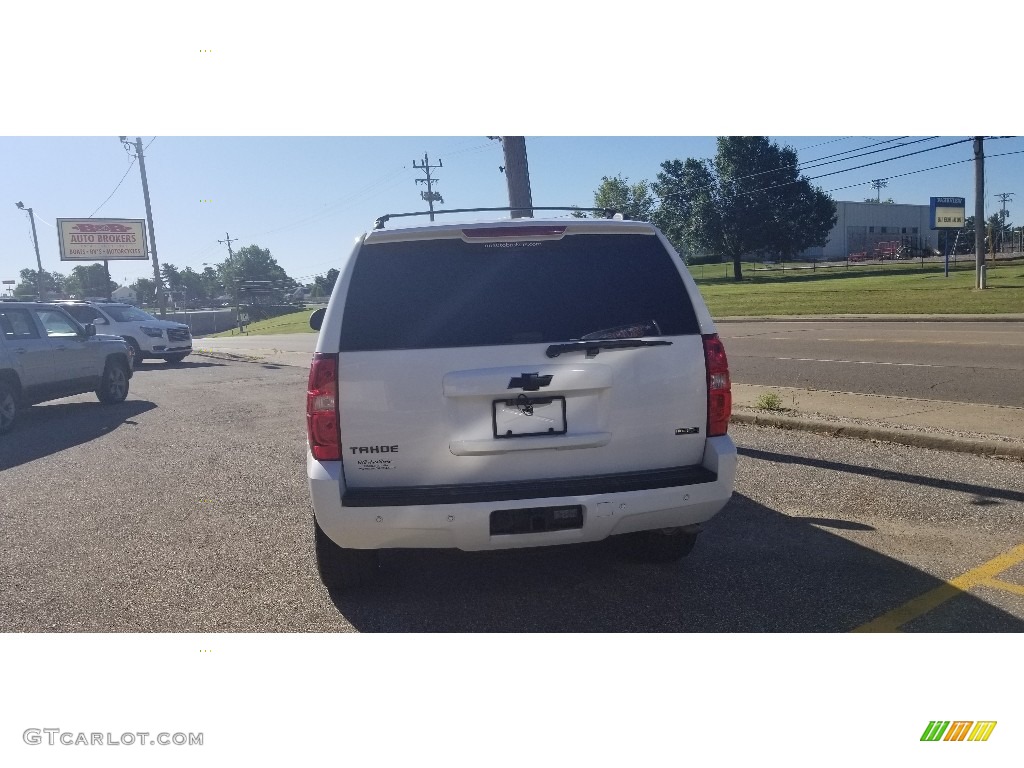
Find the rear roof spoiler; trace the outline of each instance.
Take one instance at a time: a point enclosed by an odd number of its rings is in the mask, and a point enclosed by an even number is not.
[[[383,229],[386,222],[393,218],[399,218],[439,214],[454,214],[484,212],[507,212],[527,210],[525,207],[508,207],[451,209],[428,211],[419,211],[403,213],[390,213],[377,218],[374,224],[374,231]],[[589,212],[600,212],[605,219],[611,219],[620,214],[616,209],[600,207],[593,208],[574,206],[537,207],[531,206],[528,210],[534,211],[556,211]]]

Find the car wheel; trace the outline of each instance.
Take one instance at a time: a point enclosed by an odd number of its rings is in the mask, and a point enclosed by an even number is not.
[[[176,364],[182,362],[187,355],[185,354],[177,354],[173,355],[169,355],[164,358],[168,364]]]
[[[668,528],[622,535],[622,544],[629,555],[634,559],[644,562],[666,563],[678,561],[690,553],[694,546],[698,534],[681,528]]]
[[[131,349],[132,353],[132,371],[137,370],[142,362],[142,352],[140,347],[134,339],[126,338],[126,342]]]
[[[315,547],[318,569],[321,580],[329,590],[350,588],[364,585],[374,580],[379,569],[379,559],[377,550],[364,550],[343,548],[334,543],[322,530],[314,517]]]
[[[99,389],[95,393],[101,402],[110,404],[122,402],[127,397],[129,386],[129,374],[126,364],[112,361],[106,364]]]
[[[13,387],[6,383],[0,381],[0,434],[8,432],[13,428],[18,412],[18,401],[16,393]]]

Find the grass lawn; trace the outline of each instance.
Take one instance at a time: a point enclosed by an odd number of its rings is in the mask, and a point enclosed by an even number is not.
[[[312,308],[248,324],[247,329],[249,335],[267,335],[297,333],[305,332],[314,333],[309,324],[309,318],[312,313]],[[228,337],[239,334],[237,330],[227,331],[208,335],[209,338]]]
[[[744,265],[744,280],[739,284],[731,279],[732,265],[691,266],[691,271],[714,317],[813,314],[967,314],[1024,313],[1024,262],[1002,263],[988,268],[986,291],[974,290],[975,271],[973,261],[952,268],[949,277],[944,277],[942,264],[901,263],[877,267],[836,268],[825,270],[756,271],[749,263]]]
[[[878,267],[837,268],[813,271],[804,269],[756,271],[753,264],[744,264],[744,281],[737,284],[731,279],[732,265],[691,266],[690,270],[714,317],[819,314],[971,314],[1024,313],[1024,262],[1002,263],[988,269],[988,288],[984,291],[974,290],[975,271],[972,262],[958,265],[946,279],[941,264],[899,263]],[[313,333],[308,322],[312,309],[307,309],[248,325],[249,335],[267,335],[291,333]],[[210,336],[223,337],[238,334],[227,331]]]

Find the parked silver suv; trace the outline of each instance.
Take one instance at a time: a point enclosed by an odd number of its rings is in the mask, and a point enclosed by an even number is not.
[[[44,303],[0,301],[0,433],[8,432],[13,426],[19,411],[24,406],[92,391],[102,403],[119,403],[127,397],[132,374],[126,342],[120,337],[96,334],[94,325],[82,326],[57,305]]]
[[[519,219],[375,230],[359,239],[342,268],[325,313],[310,320],[320,331],[309,379],[307,473],[315,520],[315,545],[321,578],[330,588],[358,584],[374,576],[378,549],[407,547],[482,550],[588,542],[615,536],[648,560],[673,560],[689,553],[700,527],[727,504],[733,489],[737,451],[727,433],[732,400],[726,355],[705,304],[679,255],[651,223],[596,219]]]

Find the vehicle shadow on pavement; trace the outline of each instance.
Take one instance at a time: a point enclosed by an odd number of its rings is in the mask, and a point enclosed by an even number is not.
[[[393,550],[382,553],[381,579],[371,587],[356,592],[330,594],[335,606],[358,631],[379,632],[848,632],[944,583],[937,578],[822,528],[843,529],[845,521],[791,517],[738,494],[708,526],[690,556],[675,565],[654,565],[631,562],[620,551],[614,538],[597,544],[473,553],[444,550]],[[1024,621],[965,592],[902,631],[973,632],[1024,632]],[[870,526],[860,526],[855,533],[870,536]]]
[[[22,410],[12,431],[0,438],[0,471],[28,463],[100,437],[124,425],[134,425],[134,418],[157,407],[155,403],[146,400],[135,399],[107,405],[96,402],[56,403],[36,405]]]
[[[197,368],[218,367],[225,365],[225,363],[219,362],[198,362],[184,361],[177,363],[166,363],[162,361],[152,360],[145,360],[137,364],[133,372],[136,373],[154,371]]]
[[[804,465],[821,469],[864,475],[887,481],[897,481],[932,487],[940,489],[971,494],[977,496],[972,503],[978,505],[994,505],[1000,503],[994,499],[1010,501],[1024,502],[1024,491],[1018,491],[973,484],[941,478],[936,478],[833,461],[743,447],[737,447],[739,455],[762,460]],[[1024,474],[1024,464],[1022,464],[1022,474]]]

